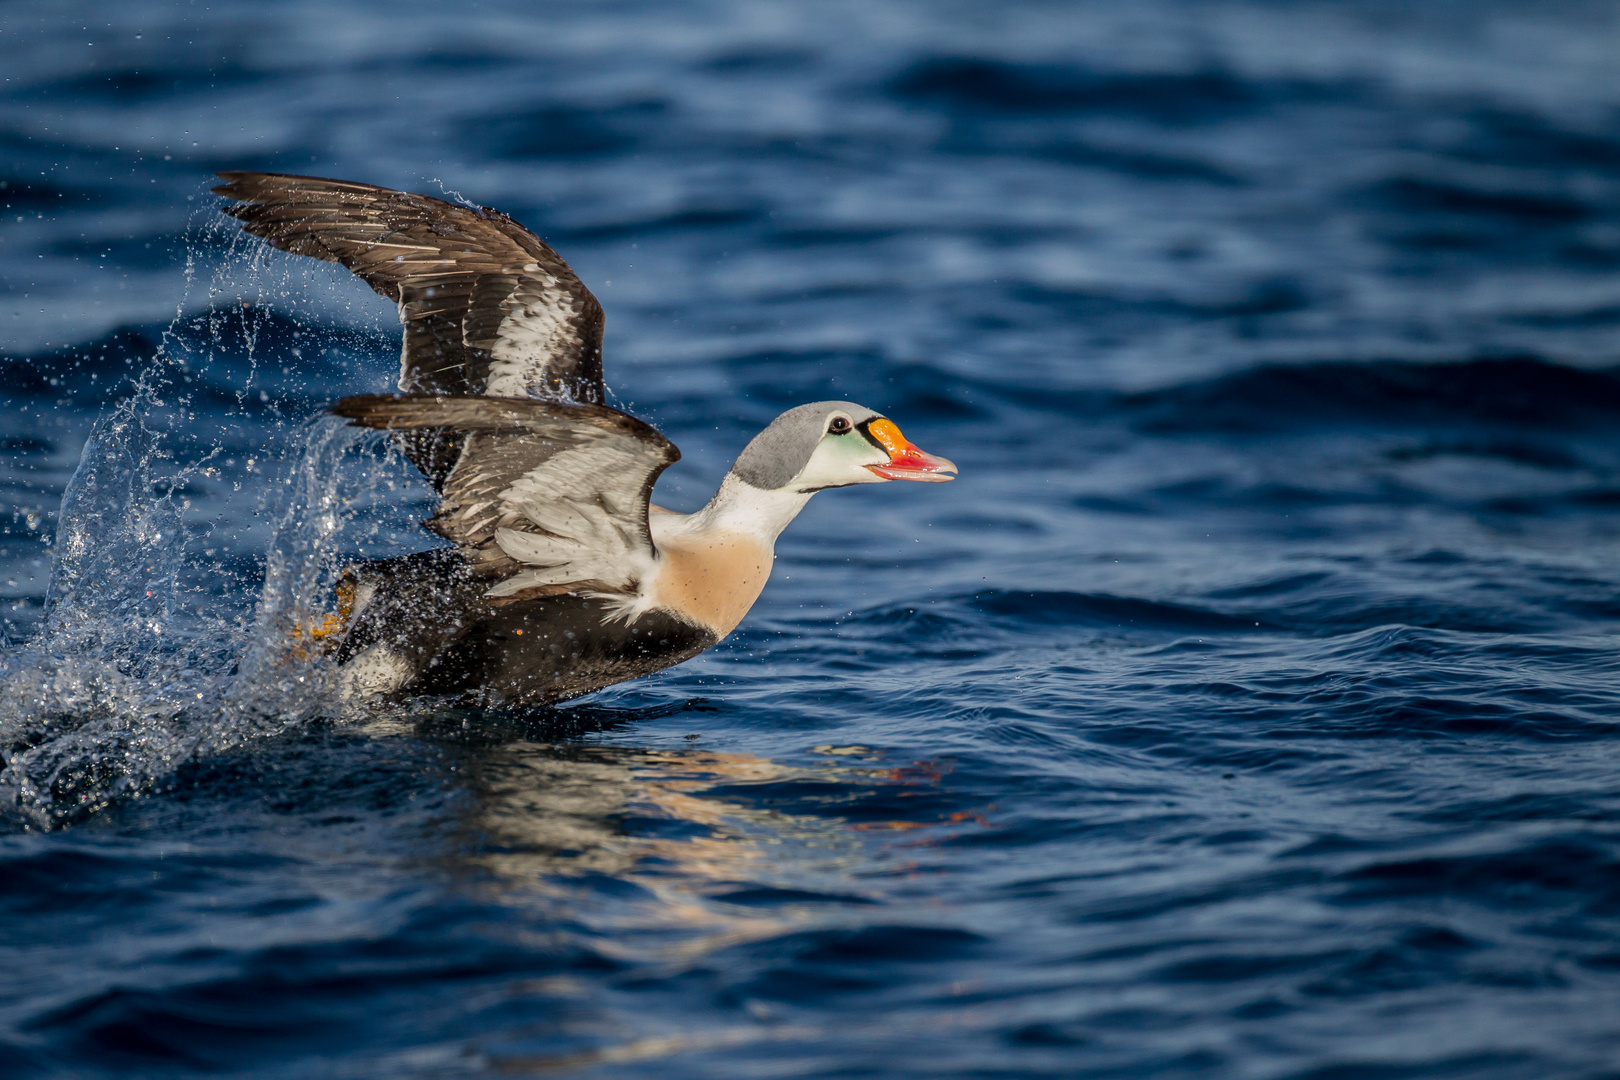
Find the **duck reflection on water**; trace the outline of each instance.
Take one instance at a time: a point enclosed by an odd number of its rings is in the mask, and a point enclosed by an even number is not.
[[[927,762],[893,765],[866,747],[817,746],[813,762],[794,766],[750,754],[692,747],[656,748],[553,741],[523,735],[504,742],[486,728],[463,743],[454,766],[467,797],[452,830],[459,842],[448,857],[471,888],[496,890],[503,903],[548,900],[568,905],[577,921],[612,936],[597,946],[628,961],[677,961],[740,942],[770,937],[883,903],[887,880],[906,877],[912,867],[905,848],[916,842],[931,843],[933,830],[960,831],[965,815],[941,810],[936,799],[896,798],[938,788],[948,766]],[[906,839],[885,852],[883,837]]]

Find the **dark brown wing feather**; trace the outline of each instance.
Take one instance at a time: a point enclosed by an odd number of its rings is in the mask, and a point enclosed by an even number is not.
[[[280,249],[344,265],[399,306],[404,335],[399,386],[402,391],[451,395],[529,396],[596,404],[603,400],[601,349],[604,320],[601,305],[554,250],[511,218],[495,210],[458,205],[435,198],[363,184],[301,176],[251,172],[221,172],[227,183],[212,190],[241,204],[224,209],[248,230]]]
[[[556,568],[543,585],[561,588],[575,583],[615,591],[632,585],[640,566],[657,554],[648,532],[648,503],[658,475],[680,457],[678,450],[652,426],[609,407],[502,398],[413,395],[367,395],[342,399],[330,411],[360,426],[398,432],[444,432],[465,440],[465,448],[442,486],[443,502],[427,527],[460,545],[485,574],[502,577],[524,570]],[[517,539],[496,537],[506,530],[526,535]]]

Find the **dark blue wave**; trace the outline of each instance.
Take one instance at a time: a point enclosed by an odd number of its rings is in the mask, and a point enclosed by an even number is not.
[[[1423,427],[1463,424],[1535,428],[1606,428],[1620,415],[1620,378],[1610,371],[1577,369],[1532,357],[1503,357],[1440,363],[1389,361],[1266,366],[1201,383],[1149,392],[1127,399],[1127,406],[1138,411],[1140,427],[1157,431],[1259,431],[1288,429],[1309,423],[1365,423]]]
[[[1323,88],[1301,81],[1262,82],[1217,69],[1131,74],[1098,71],[1081,66],[1007,62],[974,57],[940,57],[923,60],[894,78],[888,90],[900,99],[953,111],[983,109],[1001,112],[1043,114],[1093,111],[1110,115],[1140,115],[1172,124],[1216,120],[1260,107],[1268,100],[1319,95]]]

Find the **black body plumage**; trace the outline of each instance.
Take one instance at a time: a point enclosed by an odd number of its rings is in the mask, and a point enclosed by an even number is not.
[[[338,661],[346,665],[376,648],[385,649],[392,662],[407,665],[410,673],[384,696],[449,695],[469,705],[506,706],[549,704],[573,698],[680,663],[712,646],[718,638],[710,632],[655,610],[630,623],[612,618],[602,599],[565,593],[501,602],[485,596],[488,583],[456,549],[441,549],[354,565],[347,572],[345,587],[375,591],[375,596],[356,616],[339,646]]]

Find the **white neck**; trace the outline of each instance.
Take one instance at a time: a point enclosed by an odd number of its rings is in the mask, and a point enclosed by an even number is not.
[[[705,532],[711,530],[727,533],[742,533],[755,537],[769,548],[774,547],[774,541],[809,501],[812,493],[761,490],[728,473],[716,494],[705,507],[690,516],[689,525],[696,531]]]

